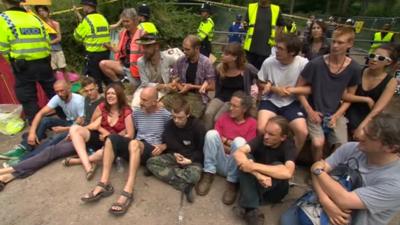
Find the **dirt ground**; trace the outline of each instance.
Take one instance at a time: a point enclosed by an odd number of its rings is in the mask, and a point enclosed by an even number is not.
[[[135,187],[135,200],[127,214],[119,218],[114,217],[107,212],[110,206],[116,199],[122,188],[126,175],[126,169],[123,174],[113,170],[111,181],[116,191],[112,196],[91,204],[83,204],[79,198],[94,187],[100,176],[101,168],[99,168],[95,177],[92,181],[86,182],[83,169],[79,166],[64,168],[58,160],[40,170],[35,174],[25,179],[16,180],[8,184],[0,195],[0,225],[94,225],[125,224],[158,225],[184,224],[191,225],[226,225],[239,225],[245,223],[235,216],[231,206],[225,206],[221,201],[225,183],[224,179],[220,177],[214,180],[210,193],[204,197],[196,196],[193,205],[184,201],[182,209],[183,220],[178,223],[178,216],[180,209],[180,193],[168,185],[161,182],[152,177],[144,177],[140,169]],[[308,169],[304,167],[297,167],[294,182],[300,184],[291,188],[289,194],[284,198],[283,203],[264,206],[260,209],[265,213],[266,219],[265,225],[277,225],[280,215],[308,188],[305,184],[306,176]],[[4,152],[20,141],[20,134],[13,137],[0,135],[0,151]],[[400,106],[400,98],[396,96],[388,108],[387,111],[399,112]],[[389,225],[398,225],[400,220],[400,213],[392,221]]]

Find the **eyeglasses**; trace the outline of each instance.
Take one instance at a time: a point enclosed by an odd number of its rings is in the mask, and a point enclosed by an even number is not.
[[[390,62],[392,61],[392,59],[388,57],[380,55],[373,54],[369,54],[368,57],[368,59],[372,59],[378,61],[384,61],[386,60]]]

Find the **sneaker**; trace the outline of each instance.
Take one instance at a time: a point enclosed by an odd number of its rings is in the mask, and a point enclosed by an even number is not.
[[[237,195],[238,189],[237,183],[234,183],[227,181],[226,188],[223,195],[222,202],[227,205],[230,205],[234,203],[236,199]]]
[[[20,162],[21,162],[21,160],[17,158],[15,159],[8,160],[8,161],[3,163],[3,167],[5,168],[12,167],[16,165]]]
[[[244,219],[247,225],[263,225],[265,220],[264,215],[259,209],[255,209],[250,211],[249,211],[244,214]]]
[[[209,191],[215,175],[211,173],[205,172],[203,172],[201,180],[198,183],[195,188],[198,195],[203,196],[207,195]]]
[[[189,203],[193,203],[194,201],[193,186],[192,184],[188,185],[184,190],[185,191],[183,191],[186,197],[186,198]]]
[[[15,147],[7,152],[3,153],[0,154],[0,159],[8,159],[19,158],[25,154],[26,150],[26,148],[22,145],[16,145]]]

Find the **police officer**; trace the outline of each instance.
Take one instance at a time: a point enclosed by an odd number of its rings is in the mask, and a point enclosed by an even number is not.
[[[369,53],[373,53],[375,50],[376,49],[385,42],[387,43],[395,41],[394,40],[394,33],[392,32],[390,32],[391,26],[390,24],[384,24],[384,25],[382,28],[383,31],[379,31],[374,33],[374,36],[372,44],[370,48]]]
[[[247,24],[247,32],[244,43],[243,47],[246,52],[246,55],[249,62],[257,68],[260,69],[263,62],[271,53],[271,47],[275,46],[275,38],[278,33],[282,32],[282,27],[285,25],[281,15],[281,11],[279,6],[274,4],[270,4],[270,0],[259,0],[258,3],[250,3],[248,6],[247,13],[245,19],[245,24]]]
[[[76,40],[83,43],[85,47],[86,51],[86,59],[87,61],[85,71],[85,75],[89,75],[95,79],[99,88],[99,92],[103,93],[102,92],[102,83],[103,81],[106,85],[112,81],[106,76],[103,73],[99,66],[99,61],[109,58],[110,35],[109,24],[105,17],[97,12],[96,13],[97,0],[81,0],[81,5],[83,5],[83,11],[85,16],[75,30],[73,35]]]
[[[153,23],[149,21],[150,17],[150,9],[148,5],[143,3],[144,4],[140,4],[137,10],[138,11],[138,15],[139,23],[138,28],[143,30],[148,34],[158,35],[158,31],[156,27]]]
[[[211,42],[213,38],[214,34],[214,23],[212,19],[210,18],[211,12],[211,7],[208,3],[203,3],[201,6],[200,10],[200,14],[202,18],[202,21],[201,21],[197,31],[198,34],[197,34],[201,41],[201,44],[200,53],[208,57],[210,57],[209,56],[211,52]]]
[[[26,117],[30,124],[38,111],[39,111],[36,86],[36,81],[40,84],[46,93],[47,97],[50,98],[54,95],[53,85],[55,80],[52,71],[50,63],[50,39],[40,19],[32,14],[28,13],[19,4],[25,0],[2,0],[3,3],[7,10],[0,14],[0,52],[11,64],[15,77],[15,87],[16,97],[22,105]]]

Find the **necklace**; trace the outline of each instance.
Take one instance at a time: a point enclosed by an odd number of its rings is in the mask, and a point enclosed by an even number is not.
[[[331,72],[331,73],[337,75],[342,69],[345,63],[346,59],[347,58],[345,58],[338,69],[334,72],[333,73],[331,71],[331,59],[330,61],[331,56],[329,54],[328,59],[329,72]]]

